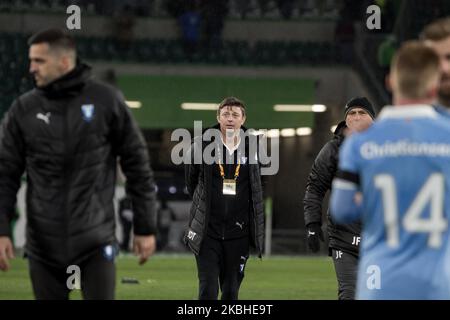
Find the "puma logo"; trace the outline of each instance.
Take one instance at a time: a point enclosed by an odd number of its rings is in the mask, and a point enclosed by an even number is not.
[[[237,222],[235,223],[242,231],[244,223],[245,222],[241,223]]]
[[[51,113],[49,112],[45,113],[47,114],[39,113],[36,115],[36,118],[42,120],[48,125],[50,121],[50,119]]]

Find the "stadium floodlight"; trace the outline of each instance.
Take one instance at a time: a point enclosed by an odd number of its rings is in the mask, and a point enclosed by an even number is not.
[[[170,194],[176,194],[177,190],[178,189],[174,186],[170,186],[169,189],[168,188]]]
[[[286,129],[281,129],[281,136],[284,137],[294,137],[296,133],[296,130],[293,128],[284,128]]]
[[[301,128],[297,128],[296,133],[299,136],[304,136],[311,135],[312,133],[312,128],[308,127],[299,127]]]
[[[274,111],[281,112],[325,112],[327,108],[325,105],[319,104],[308,105],[294,104],[277,104],[273,106]]]
[[[325,105],[321,104],[315,104],[313,105],[312,106],[312,111],[315,112],[324,112],[328,109],[327,108]]]
[[[181,108],[185,110],[217,110],[218,108],[218,104],[214,103],[196,103],[186,102],[181,104]]]
[[[270,138],[278,138],[280,135],[280,130],[278,129],[270,129],[269,131],[268,129],[267,136]]]
[[[127,106],[130,108],[132,108],[137,109],[142,107],[142,102],[140,101],[126,101]]]
[[[249,134],[252,135],[256,136],[260,135],[264,135],[267,134],[267,130],[261,130],[249,129]]]

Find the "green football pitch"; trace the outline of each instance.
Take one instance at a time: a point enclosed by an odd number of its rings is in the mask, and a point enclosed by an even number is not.
[[[290,257],[279,256],[260,259],[252,256],[246,267],[244,280],[240,292],[240,299],[260,300],[281,299],[289,300],[320,299],[337,299],[336,279],[331,259],[327,257]],[[147,299],[166,300],[192,300],[197,298],[197,277],[194,257],[190,255],[173,255],[157,254],[143,266],[139,266],[136,258],[132,256],[119,256],[117,260],[117,274],[116,299],[126,299],[143,300]],[[25,259],[15,258],[12,262],[11,269],[7,272],[0,272],[0,300],[7,299],[33,299],[28,272],[28,265]],[[136,278],[140,283],[122,283],[123,278]],[[74,290],[71,295],[71,299],[80,299],[81,295],[79,291]]]

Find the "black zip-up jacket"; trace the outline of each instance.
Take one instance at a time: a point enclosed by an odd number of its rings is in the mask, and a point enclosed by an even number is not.
[[[308,178],[305,195],[303,200],[305,221],[306,226],[312,223],[316,223],[322,226],[322,205],[326,192],[331,189],[332,181],[336,174],[338,166],[339,149],[345,137],[343,132],[346,127],[345,121],[342,121],[335,130],[333,138],[324,145],[315,160]],[[361,229],[360,221],[345,225],[335,224],[332,220],[328,210],[327,216],[328,220],[327,228],[329,239],[329,247],[347,252],[357,256],[359,255],[359,244]]]
[[[9,216],[14,209],[22,174],[26,171],[27,189],[27,209],[26,254],[47,264],[60,267],[79,262],[104,245],[115,242],[115,225],[113,199],[116,181],[117,157],[127,178],[126,189],[128,195],[132,198],[134,214],[134,232],[138,235],[148,235],[156,233],[155,188],[145,141],[119,92],[111,87],[91,79],[89,66],[79,62],[74,70],[42,88],[35,88],[16,99],[2,121],[0,132],[0,235],[10,235]]]
[[[222,165],[224,169],[225,179],[234,179],[234,176],[238,162],[237,155],[240,159],[239,175],[237,179],[236,190],[237,196],[223,194],[223,179],[220,173],[218,165],[213,166],[212,175],[212,185],[210,217],[208,227],[208,235],[213,238],[225,240],[241,238],[247,236],[248,238],[248,231],[249,215],[251,204],[250,183],[248,162],[246,158],[248,155],[248,149],[241,155],[239,150],[235,150],[231,156],[224,145],[222,149],[222,155],[226,154],[229,159]]]
[[[194,160],[195,154],[193,150],[203,151],[209,144],[215,142],[207,141],[201,141],[201,137],[196,137],[190,149],[189,156],[192,163],[185,166],[185,176],[187,189],[193,200],[190,212],[189,224],[184,237],[184,241],[194,254],[198,255],[200,250],[202,241],[207,233],[207,228],[209,224],[212,197],[211,194],[212,188],[213,170],[217,170],[217,164],[205,164],[202,160],[202,164],[194,164]],[[249,182],[251,199],[249,217],[249,229],[250,243],[256,250],[261,258],[263,249],[264,235],[264,219],[263,190],[260,164],[248,164],[249,176]],[[213,129],[219,129],[219,125],[215,125]],[[244,131],[247,129],[241,127]]]

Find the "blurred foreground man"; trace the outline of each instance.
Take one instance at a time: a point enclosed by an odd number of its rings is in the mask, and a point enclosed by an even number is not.
[[[9,260],[14,256],[10,236],[9,218],[13,212],[22,174],[26,172],[27,186],[27,207],[26,254],[29,259],[29,269],[35,297],[39,299],[67,299],[72,286],[68,278],[75,270],[79,271],[82,294],[85,299],[114,299],[115,269],[114,259],[117,252],[113,200],[116,178],[116,161],[119,156],[121,167],[127,179],[126,190],[131,198],[134,212],[134,252],[140,256],[140,263],[144,263],[155,250],[155,188],[145,142],[124,101],[115,89],[91,79],[89,66],[77,60],[74,39],[57,29],[51,29],[35,34],[29,41],[30,71],[35,80],[36,88],[16,99],[4,118],[0,130],[0,270],[9,270]]]
[[[397,53],[391,66],[390,83],[393,93],[393,106],[385,106],[373,126],[363,133],[352,136],[342,146],[337,177],[333,182],[333,189],[331,197],[331,212],[333,219],[340,223],[347,223],[360,218],[363,224],[361,258],[358,270],[357,299],[450,299],[450,249],[448,221],[450,217],[450,123],[431,106],[437,95],[440,78],[439,69],[439,57],[432,49],[419,42],[410,42],[404,44]]]

